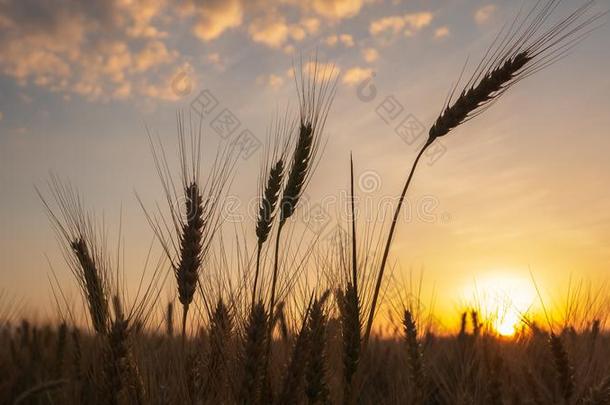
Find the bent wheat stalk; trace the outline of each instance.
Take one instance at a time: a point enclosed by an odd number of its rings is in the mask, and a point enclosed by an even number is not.
[[[595,1],[588,1],[567,17],[546,29],[546,23],[561,0],[548,0],[536,4],[524,18],[517,17],[510,27],[498,35],[466,84],[457,99],[451,103],[457,86],[452,92],[443,110],[430,129],[428,139],[418,153],[408,175],[399,198],[390,227],[374,289],[372,301],[365,332],[364,345],[368,344],[383,277],[398,218],[408,189],[419,162],[426,151],[437,138],[447,135],[451,130],[483,113],[509,89],[515,84],[547,67],[560,59],[595,28],[595,24],[604,14],[587,15]]]

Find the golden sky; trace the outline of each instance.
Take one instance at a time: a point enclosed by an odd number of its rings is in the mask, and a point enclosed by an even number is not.
[[[396,197],[425,132],[434,120],[466,61],[472,70],[503,24],[518,12],[516,2],[463,0],[409,1],[369,0],[259,1],[229,0],[62,1],[0,0],[0,288],[43,315],[52,312],[47,258],[66,287],[72,284],[34,186],[44,187],[50,170],[75,184],[116,235],[120,216],[128,252],[128,280],[136,280],[152,234],[133,190],[152,205],[162,197],[147,142],[146,126],[170,145],[174,142],[176,110],[188,111],[211,94],[218,107],[203,123],[210,152],[221,140],[212,125],[216,114],[226,109],[239,123],[235,131],[249,130],[255,140],[263,141],[272,115],[288,103],[297,104],[290,69],[299,56],[317,52],[318,60],[336,65],[339,89],[326,126],[327,147],[307,192],[307,207],[295,226],[302,233],[327,239],[341,223],[341,203],[348,186],[349,153],[353,152],[363,223],[380,228],[375,218],[379,205]],[[425,294],[435,291],[437,310],[448,319],[479,290],[492,291],[502,285],[521,301],[538,300],[531,292],[531,273],[550,299],[561,296],[571,277],[597,284],[606,279],[610,266],[610,158],[610,76],[610,27],[605,23],[565,59],[515,87],[488,112],[447,136],[418,169],[391,253],[397,274],[424,271]],[[230,193],[240,202],[237,212],[243,214],[226,227],[253,233],[253,220],[247,216],[248,202],[255,197],[261,150],[254,147],[251,155],[242,157]],[[575,2],[566,2],[556,12],[558,17],[573,9]],[[405,134],[395,129],[403,122],[418,130]],[[306,224],[308,215],[319,215],[321,224]],[[595,10],[603,10],[609,3],[600,1]]]

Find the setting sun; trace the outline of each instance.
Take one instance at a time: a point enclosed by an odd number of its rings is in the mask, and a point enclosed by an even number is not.
[[[464,296],[467,306],[479,312],[486,327],[502,336],[512,336],[522,326],[524,315],[530,315],[537,296],[535,288],[531,280],[512,275],[508,272],[498,272],[476,279],[473,285],[464,288]]]

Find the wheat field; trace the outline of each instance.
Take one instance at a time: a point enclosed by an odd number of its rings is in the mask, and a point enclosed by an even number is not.
[[[516,85],[535,93],[537,84],[530,78],[565,56],[594,30],[604,14],[591,13],[593,2],[588,2],[551,24],[558,1],[547,0],[520,14],[502,30],[467,78],[463,72],[428,132],[428,137],[408,169],[393,215],[378,235],[357,214],[354,169],[357,157],[350,157],[350,215],[344,226],[350,231],[332,246],[314,240],[310,245],[300,244],[292,231],[294,218],[323,154],[326,122],[333,119],[332,105],[337,91],[337,76],[331,63],[321,63],[315,55],[295,62],[293,69],[296,111],[281,108],[271,121],[260,167],[255,220],[242,226],[256,241],[254,248],[229,244],[220,236],[225,225],[222,212],[241,153],[239,141],[220,145],[208,170],[201,161],[206,138],[197,119],[181,111],[176,114],[178,165],[174,168],[159,137],[147,135],[162,198],[160,204],[136,196],[154,240],[136,291],[128,291],[121,259],[125,252],[121,240],[109,241],[103,219],[95,214],[94,205],[72,183],[53,173],[46,186],[36,186],[41,210],[45,210],[66,263],[54,266],[49,278],[58,313],[55,321],[29,319],[6,291],[0,292],[0,402],[10,404],[532,404],[610,405],[610,337],[605,322],[610,307],[606,291],[572,294],[562,322],[551,321],[546,309],[539,318],[520,313],[517,330],[505,335],[484,308],[464,307],[452,330],[437,329],[431,307],[424,305],[416,284],[404,289],[392,276],[392,248],[404,201],[421,167],[420,159],[440,137],[461,137],[467,122],[481,115]],[[67,295],[54,272],[69,272],[81,297]],[[382,312],[391,312],[394,320],[381,322]],[[398,290],[398,299],[388,299],[390,289]],[[167,290],[173,291],[173,299],[165,300]]]

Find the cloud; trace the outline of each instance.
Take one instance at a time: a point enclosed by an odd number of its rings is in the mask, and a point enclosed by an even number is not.
[[[373,21],[369,24],[369,30],[370,34],[376,37],[383,37],[390,38],[401,32],[402,32],[407,36],[412,36],[430,24],[433,19],[433,14],[429,12],[421,12],[409,14],[384,17]]]
[[[178,51],[168,49],[164,39],[167,35],[161,27],[160,17],[167,5],[165,0],[118,1],[112,2],[97,0],[82,2],[75,0],[65,0],[61,2],[49,2],[30,0],[7,0],[0,3],[0,72],[12,78],[21,85],[33,84],[53,92],[63,93],[64,99],[70,99],[70,94],[76,94],[90,101],[117,99],[125,99],[135,96],[163,94],[148,90],[141,83],[146,82],[148,74],[163,77],[180,56]]]
[[[196,77],[193,73],[193,68],[189,63],[185,62],[177,67],[167,75],[163,76],[160,80],[150,81],[145,79],[138,84],[138,92],[146,96],[154,99],[158,99],[166,101],[177,101],[187,94],[189,94],[192,89],[196,87],[197,83]]]
[[[301,26],[305,28],[309,34],[313,34],[317,33],[319,29],[320,23],[319,19],[312,17],[307,17],[309,18],[305,18],[300,21]]]
[[[272,48],[284,48],[285,53],[291,53],[293,50],[291,45],[283,46],[291,39],[294,41],[302,41],[309,33],[318,29],[317,20],[308,20],[293,24],[288,23],[285,17],[277,11],[273,12],[269,12],[264,16],[256,18],[250,23],[248,30],[251,39],[255,42],[264,44]]]
[[[419,12],[421,13],[408,14],[404,16],[405,22],[406,24],[405,35],[409,36],[413,35],[423,28],[427,26],[431,23],[433,18],[433,14],[429,12]]]
[[[209,0],[196,5],[187,11],[194,11],[197,15],[197,21],[193,29],[193,33],[200,39],[204,41],[210,41],[216,39],[228,29],[235,28],[241,25],[244,17],[244,7],[240,0]]]
[[[481,25],[486,23],[491,19],[494,14],[496,10],[496,6],[492,4],[488,4],[476,10],[475,14],[474,15],[474,20],[475,20],[477,24]]]
[[[379,57],[379,52],[374,48],[366,48],[361,51],[363,57],[366,62],[371,63],[376,61]]]
[[[368,78],[372,76],[373,70],[369,68],[354,67],[347,70],[344,74],[342,78],[343,83],[351,86],[359,83]]]
[[[172,62],[176,56],[176,52],[169,52],[164,43],[158,40],[154,40],[147,43],[145,47],[137,54],[135,61],[135,69],[139,71],[146,71],[152,67]]]
[[[335,34],[328,36],[325,40],[325,42],[328,46],[333,47],[340,43],[346,47],[352,47],[354,46],[354,42],[353,37],[349,34]]]
[[[78,0],[45,1],[35,0],[0,0],[0,74],[10,77],[19,85],[40,87],[59,94],[66,100],[76,95],[90,101],[104,101],[142,97],[170,100],[175,98],[167,91],[167,76],[189,59],[178,50],[186,43],[171,36],[186,29],[201,42],[208,43],[233,30],[248,37],[250,41],[292,54],[298,49],[297,43],[321,32],[321,21],[349,18],[358,14],[366,3],[376,0],[314,0],[306,4],[295,0],[248,1],[244,0],[181,0],[177,2],[166,0],[92,0],[85,2]],[[222,68],[221,58],[217,51],[210,53],[205,49],[200,53],[206,62]],[[349,34],[337,33],[336,44],[347,47],[355,47],[354,38]]]
[[[448,27],[446,26],[442,26],[444,27],[440,27],[435,30],[434,37],[436,39],[443,39],[448,37],[449,35],[450,37],[450,31]]]
[[[257,78],[257,83],[263,85],[267,86],[275,90],[281,87],[284,83],[284,79],[282,76],[274,74],[270,74],[268,75],[262,75],[258,77]]]
[[[273,48],[279,48],[285,43],[289,36],[290,30],[283,16],[277,15],[256,19],[250,25],[248,31],[252,40],[255,42],[261,43]]]
[[[203,58],[204,63],[213,65],[220,70],[224,70],[225,66],[223,59],[219,52],[213,52],[206,54]]]
[[[319,15],[329,19],[338,19],[351,18],[359,13],[363,5],[363,0],[313,0],[312,5],[313,10]]]

